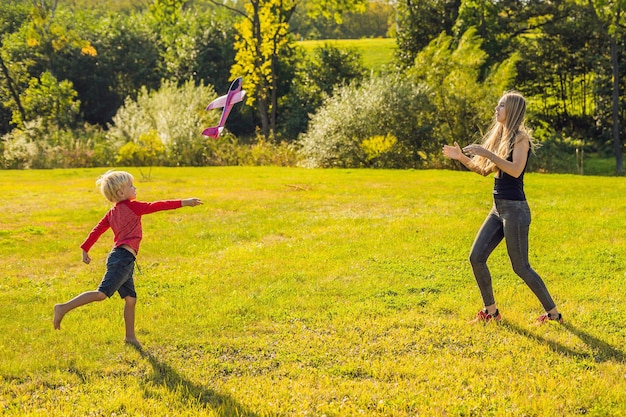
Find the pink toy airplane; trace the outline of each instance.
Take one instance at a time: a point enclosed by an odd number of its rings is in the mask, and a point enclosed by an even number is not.
[[[230,86],[227,94],[216,99],[207,106],[206,110],[218,108],[224,108],[218,125],[214,127],[210,127],[201,132],[205,136],[217,139],[222,132],[227,118],[234,104],[242,101],[246,94],[246,90],[241,90],[243,78],[241,77],[235,79]]]

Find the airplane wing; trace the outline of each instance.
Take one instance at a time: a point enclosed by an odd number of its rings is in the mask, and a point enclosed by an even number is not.
[[[228,95],[224,95],[220,97],[211,102],[206,108],[206,110],[225,107],[224,106]]]
[[[209,110],[217,108],[223,108],[226,103],[227,98],[228,94],[216,99],[207,106],[205,110]],[[247,91],[243,90],[233,94],[232,98],[230,102],[231,105],[240,102],[245,98],[246,92]]]
[[[246,95],[246,91],[244,90],[242,90],[233,95],[233,97],[231,103],[236,103],[240,102],[244,99]]]

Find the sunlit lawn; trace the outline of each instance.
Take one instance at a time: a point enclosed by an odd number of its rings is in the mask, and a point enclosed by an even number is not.
[[[395,51],[397,48],[396,40],[393,38],[372,38],[370,39],[354,39],[332,40],[311,40],[298,42],[298,45],[302,46],[306,51],[310,52],[327,44],[331,45],[337,48],[357,51],[363,58],[363,63],[366,68],[377,71],[392,63],[394,58]]]
[[[385,170],[319,170],[233,167],[229,168],[153,168],[150,179],[143,179],[138,168],[128,168],[137,177],[138,199],[149,200],[196,196],[205,200],[202,206],[144,216],[144,239],[139,256],[137,331],[145,350],[139,351],[123,343],[122,301],[116,297],[68,313],[59,332],[52,329],[52,305],[98,286],[113,237],[108,231],[91,251],[92,264],[82,264],[79,245],[110,205],[95,190],[95,178],[106,170],[0,171],[0,304],[0,414],[10,416],[304,416],[445,416],[552,416],[577,415],[614,416],[626,415],[626,264],[626,184],[623,178],[527,174],[527,192],[533,212],[530,264],[544,277],[568,324],[536,327],[532,320],[542,312],[539,303],[511,270],[502,246],[491,259],[496,295],[504,320],[501,325],[466,325],[482,305],[466,259],[473,237],[490,207],[492,179],[465,172]]]

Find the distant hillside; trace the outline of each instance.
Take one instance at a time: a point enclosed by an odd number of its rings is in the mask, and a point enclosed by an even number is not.
[[[395,52],[397,47],[395,38],[376,38],[372,39],[354,39],[332,40],[324,40],[302,41],[298,42],[308,53],[317,47],[321,47],[326,44],[330,44],[338,48],[345,49],[353,49],[357,51],[362,55],[365,66],[369,69],[376,71],[393,62]]]

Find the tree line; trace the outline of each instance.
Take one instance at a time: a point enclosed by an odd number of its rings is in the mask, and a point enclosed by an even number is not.
[[[565,0],[560,2],[503,0],[401,0],[394,4],[374,3],[363,0],[239,0],[227,3],[210,0],[153,0],[140,4],[133,2],[116,10],[83,0],[66,5],[54,0],[8,0],[0,12],[0,166],[8,168],[133,164],[193,165],[258,163],[301,164],[311,166],[436,167],[451,163],[440,158],[440,146],[453,140],[465,143],[475,140],[490,119],[496,100],[507,89],[517,89],[529,100],[529,123],[543,148],[535,160],[535,169],[571,172],[577,150],[615,158],[615,173],[623,174],[621,137],[624,129],[622,60],[625,0]],[[361,28],[370,26],[370,35],[394,34],[397,41],[397,58],[385,69],[374,72],[366,70],[358,53],[326,45],[307,56],[298,46],[296,40],[332,36],[336,33],[366,35]],[[226,90],[230,80],[241,75],[250,99],[230,116],[229,133],[216,142],[198,134],[218,117],[203,110],[205,104]]]

